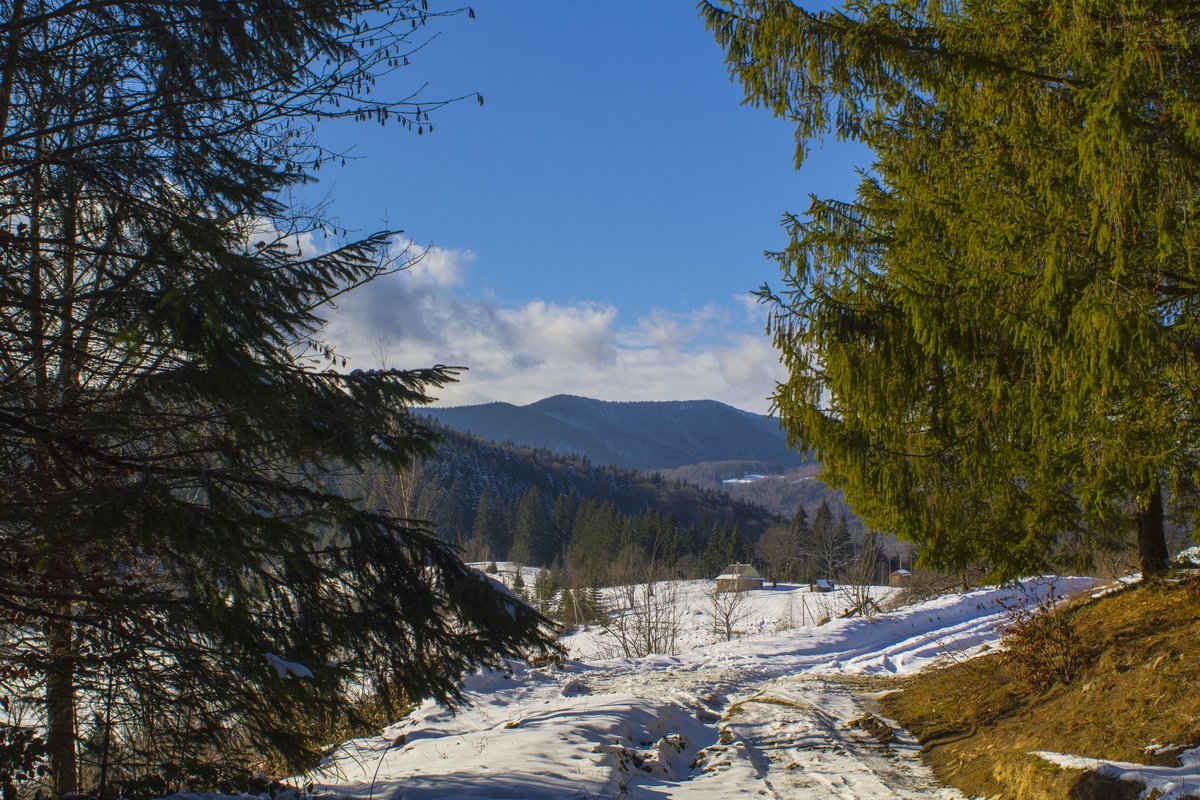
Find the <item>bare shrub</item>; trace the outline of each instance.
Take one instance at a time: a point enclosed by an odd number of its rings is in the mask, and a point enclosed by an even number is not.
[[[872,597],[872,589],[877,578],[882,551],[880,538],[875,534],[868,532],[855,556],[845,565],[838,588],[844,599],[848,608],[846,616],[857,615],[867,617],[872,617],[881,610]]]
[[[610,582],[618,585],[612,590],[611,606],[605,612],[607,619],[601,624],[602,640],[606,642],[611,655],[622,655],[628,658],[645,656],[653,653],[671,655],[678,654],[678,643],[682,626],[682,612],[678,584],[664,567],[653,559],[640,565],[628,558],[612,567]]]
[[[1077,674],[1080,666],[1079,640],[1070,611],[1058,607],[1058,601],[1052,590],[1031,604],[1015,605],[1007,608],[1009,621],[1004,627],[1003,643],[1006,648],[1006,660],[1016,668],[1019,680],[1032,692],[1040,693],[1058,683],[1069,684]]]
[[[837,606],[830,594],[824,593],[810,593],[808,597],[812,601],[812,605],[807,609],[814,621],[813,624],[817,626],[827,624],[834,616]]]
[[[798,613],[796,597],[797,593],[793,591],[788,593],[783,610],[773,628],[774,632],[780,632],[794,629],[800,626],[800,618],[803,611]]]
[[[824,624],[821,620],[828,622],[833,607],[825,594],[813,594],[800,590],[788,592],[784,608],[773,629],[776,632]],[[810,609],[810,598],[813,602]]]

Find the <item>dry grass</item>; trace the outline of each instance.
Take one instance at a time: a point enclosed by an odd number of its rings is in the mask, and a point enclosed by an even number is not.
[[[1098,758],[1145,763],[1176,764],[1178,750],[1148,754],[1144,748],[1153,743],[1190,747],[1200,744],[1200,609],[1186,581],[1138,587],[1094,600],[1075,603],[1056,612],[1070,615],[1078,640],[1079,670],[1069,685],[1056,684],[1040,693],[1031,693],[1019,678],[1020,668],[999,652],[905,680],[902,691],[882,698],[883,711],[900,721],[922,742],[926,757],[937,776],[972,796],[1008,798],[1135,798],[1142,787],[1115,783],[1074,770],[1061,770],[1027,753],[1038,749]]]

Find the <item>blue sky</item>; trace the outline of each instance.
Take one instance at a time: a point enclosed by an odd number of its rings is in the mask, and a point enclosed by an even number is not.
[[[360,290],[342,303],[329,335],[359,366],[453,363],[471,367],[459,384],[439,393],[443,406],[500,400],[524,404],[557,392],[619,400],[717,399],[748,410],[765,411],[779,368],[749,293],[776,273],[761,252],[786,243],[778,222],[785,211],[803,211],[811,194],[845,196],[853,189],[853,165],[867,160],[861,152],[833,142],[815,150],[801,172],[793,171],[793,129],[764,110],[741,105],[741,89],[729,81],[719,48],[705,30],[690,0],[612,0],[600,4],[571,0],[477,0],[475,20],[460,16],[433,26],[440,35],[376,91],[398,95],[427,82],[422,95],[431,100],[479,91],[486,103],[462,102],[433,114],[434,133],[418,137],[393,125],[325,123],[318,132],[323,144],[355,154],[344,168],[322,171],[320,188],[340,224],[364,233],[384,227],[403,229],[406,241],[432,248],[420,266]]]

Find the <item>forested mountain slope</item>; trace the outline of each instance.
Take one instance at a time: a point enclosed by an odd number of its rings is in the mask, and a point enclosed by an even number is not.
[[[782,517],[719,491],[609,465],[595,465],[585,457],[552,453],[547,450],[492,443],[438,425],[442,439],[436,454],[403,473],[380,473],[352,478],[361,482],[360,491],[371,503],[432,522],[441,538],[461,545],[472,560],[515,558],[529,564],[586,566],[598,568],[623,554],[660,560],[680,572],[702,574],[750,554],[752,545],[768,527],[785,522]]]
[[[450,427],[494,441],[509,442],[559,453],[579,454],[595,462],[644,471],[667,469],[700,462],[745,459],[777,463],[785,467],[797,467],[809,461],[806,456],[790,451],[776,419],[746,412],[712,400],[655,402],[612,402],[559,394],[523,407],[502,403],[425,410],[421,412]]]

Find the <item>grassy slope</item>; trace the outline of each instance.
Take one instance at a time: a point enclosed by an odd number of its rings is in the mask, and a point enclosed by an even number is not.
[[[1086,599],[1058,612],[1070,614],[1078,637],[1076,677],[1067,686],[1059,683],[1042,692],[1034,692],[1020,679],[1020,666],[1002,652],[959,663],[906,680],[901,691],[882,698],[883,712],[899,721],[923,742],[925,757],[941,780],[957,786],[969,796],[1012,798],[1078,798],[1137,797],[1141,786],[1116,784],[1073,770],[1061,770],[1028,753],[1043,750],[1138,763],[1177,764],[1178,749],[1151,756],[1144,749],[1152,743],[1195,747],[1200,738],[1200,578],[1179,582],[1132,588],[1095,600]]]

